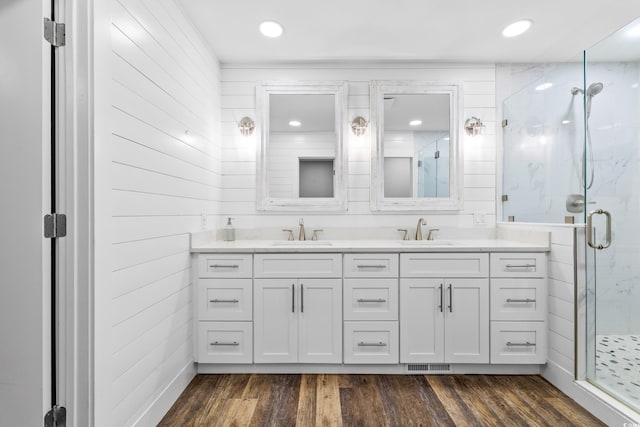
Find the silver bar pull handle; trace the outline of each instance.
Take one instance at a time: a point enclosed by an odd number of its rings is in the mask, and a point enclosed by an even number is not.
[[[507,342],[506,345],[508,347],[532,347],[537,345],[534,343],[527,342],[523,343],[517,343]]]
[[[296,312],[295,311],[295,289],[294,284],[291,285],[292,293],[292,313]]]
[[[301,313],[305,312],[304,311],[304,286],[301,282],[301,297],[300,295],[301,301]]]
[[[599,250],[605,249],[611,246],[611,216],[610,212],[601,209],[597,209],[589,212],[587,216],[586,226],[586,230],[587,244],[592,248]],[[602,213],[606,217],[605,240],[604,244],[594,242],[593,237],[593,232],[592,219],[593,215],[602,215]]]
[[[377,264],[371,265],[363,265],[359,264],[358,266],[357,264],[357,268],[374,268],[379,269],[386,268],[386,265]]]
[[[235,269],[239,268],[239,265],[237,264],[210,264],[209,268],[231,268]]]
[[[237,346],[241,345],[237,342],[220,342],[217,341],[210,343],[210,345],[215,346]]]
[[[240,301],[237,299],[231,299],[227,300],[221,299],[213,299],[208,301],[211,303],[237,303]]]
[[[517,265],[513,264],[508,264],[504,267],[509,268],[533,268],[537,266],[534,264],[521,264]]]
[[[525,299],[513,299],[510,298],[506,299],[507,304],[508,303],[531,303],[536,302],[536,300],[527,298]]]
[[[453,310],[452,291],[452,286],[450,283],[448,287],[449,293],[449,304],[448,306],[449,312],[452,312]]]
[[[386,299],[379,298],[377,299],[358,299],[357,302],[360,303],[382,303],[386,302]]]
[[[440,299],[439,308],[440,312],[443,312],[443,301],[444,293],[443,284],[440,284],[439,287]]]
[[[383,347],[387,346],[387,344],[383,342],[360,342],[359,341],[358,346],[363,347]]]

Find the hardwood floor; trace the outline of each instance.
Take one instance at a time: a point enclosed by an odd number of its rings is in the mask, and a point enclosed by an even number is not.
[[[243,374],[239,375],[197,375],[162,420],[159,426],[278,426],[363,426],[399,426],[604,426],[596,418],[539,376],[433,375],[428,376],[416,375],[272,375]]]

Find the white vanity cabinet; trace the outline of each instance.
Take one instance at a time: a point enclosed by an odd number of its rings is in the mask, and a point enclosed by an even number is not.
[[[548,294],[546,253],[491,253],[491,364],[546,364],[547,352],[547,304]]]
[[[254,260],[254,363],[342,363],[342,254],[256,254]]]
[[[198,273],[194,286],[194,351],[199,372],[308,372],[326,369],[330,372],[404,373],[419,370],[449,370],[461,373],[531,371],[531,366],[512,366],[545,364],[547,359],[548,309],[547,254],[532,247],[516,251],[505,245],[503,251],[481,247],[454,252],[425,249],[421,252],[412,247],[372,246],[371,251],[330,245],[332,253],[309,245],[285,251],[265,247],[261,253],[255,246],[238,253],[199,253],[194,258],[193,271]],[[247,370],[241,364],[255,364]]]
[[[383,253],[379,254],[344,254],[344,284],[343,288],[344,318],[344,364],[398,364],[399,360],[398,290],[398,263],[399,255],[395,253]]]
[[[400,363],[461,363],[468,364],[489,363],[489,287],[488,270],[489,258],[487,253],[454,253],[448,254],[426,253],[402,253],[400,259]]]
[[[200,363],[252,363],[253,358],[252,275],[252,254],[204,254],[198,257],[197,269],[199,276],[195,290],[196,308],[196,361]]]

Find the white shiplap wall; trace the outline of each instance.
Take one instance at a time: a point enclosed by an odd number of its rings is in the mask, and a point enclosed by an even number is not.
[[[576,279],[575,268],[578,261],[575,256],[575,235],[576,229],[570,226],[560,226],[554,227],[549,225],[548,229],[551,233],[551,251],[549,255],[548,273],[549,277],[549,298],[548,302],[549,318],[549,351],[548,358],[550,362],[560,366],[568,375],[575,376],[575,370],[575,299]]]
[[[473,227],[473,213],[483,213],[489,226],[495,225],[495,198],[496,164],[495,131],[496,126],[495,105],[495,65],[433,64],[382,65],[343,64],[302,65],[274,66],[222,65],[222,171],[223,193],[221,214],[236,218],[235,225],[240,228],[291,226],[297,224],[298,213],[272,214],[255,211],[256,134],[248,138],[242,137],[237,130],[237,123],[245,114],[256,119],[255,86],[260,80],[340,80],[349,82],[348,120],[360,114],[369,119],[369,81],[377,80],[457,81],[463,83],[464,99],[463,120],[471,116],[481,117],[486,125],[484,137],[476,139],[464,137],[464,210],[454,213],[428,213],[430,226]],[[417,214],[373,214],[369,207],[370,177],[370,131],[358,138],[349,132],[346,142],[349,148],[348,212],[338,214],[305,214],[305,223],[311,226],[349,226],[414,225]],[[222,226],[222,217],[216,225]]]
[[[189,233],[200,230],[203,214],[210,224],[219,213],[221,193],[220,107],[219,64],[173,0],[112,0],[111,57],[112,143],[111,196],[113,201],[112,220],[111,331],[111,425],[154,425],[167,408],[152,408],[175,379],[192,369],[192,320]]]

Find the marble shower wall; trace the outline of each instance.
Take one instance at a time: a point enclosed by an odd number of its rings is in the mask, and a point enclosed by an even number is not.
[[[527,81],[520,89],[503,99],[502,106],[502,118],[507,120],[507,126],[503,128],[503,181],[502,194],[509,196],[507,201],[503,203],[503,220],[512,215],[517,222],[564,223],[565,215],[576,215],[575,222],[582,222],[581,214],[572,214],[566,211],[565,202],[568,194],[583,193],[580,181],[583,134],[582,106],[583,100],[581,95],[575,96],[571,94],[571,87],[582,87],[582,63],[577,63],[508,67],[510,82]]]

